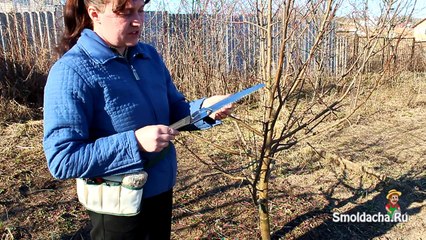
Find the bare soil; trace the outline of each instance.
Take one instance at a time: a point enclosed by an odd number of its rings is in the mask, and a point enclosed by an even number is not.
[[[273,239],[424,239],[426,234],[426,84],[423,78],[393,84],[380,90],[358,114],[345,124],[326,133],[308,139],[281,156],[274,166],[271,181],[270,210]],[[77,201],[73,180],[62,181],[53,179],[47,169],[41,146],[42,121],[13,122],[8,121],[0,124],[0,239],[89,239],[90,224],[84,210]],[[181,144],[177,144],[179,155],[179,178],[175,191],[172,233],[173,239],[259,239],[257,210],[251,199],[247,184],[243,181],[231,179],[203,164],[191,154]],[[373,214],[378,212],[385,213],[386,195],[391,188],[402,192],[399,202],[403,214],[408,214],[409,220],[403,223],[340,223],[333,221],[333,213],[352,214],[362,213]],[[210,145],[189,134],[181,136],[201,158],[208,158]],[[223,146],[229,143],[216,140],[211,136],[224,136],[235,130],[231,120],[227,120],[224,125],[204,133],[197,133]]]

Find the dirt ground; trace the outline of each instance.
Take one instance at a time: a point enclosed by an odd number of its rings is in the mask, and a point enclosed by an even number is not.
[[[350,122],[326,134],[307,139],[287,153],[275,164],[271,181],[270,210],[273,239],[426,239],[426,84],[424,78],[419,78],[415,84],[403,82],[391,89],[382,89]],[[47,170],[41,147],[42,121],[30,121],[22,123],[5,123],[0,126],[0,239],[89,239],[88,234],[90,227],[87,216],[77,201],[73,180],[62,181],[53,179]],[[259,239],[257,211],[251,200],[247,184],[243,181],[230,179],[196,160],[182,145],[177,144],[179,155],[179,174],[174,199],[172,239]],[[368,214],[385,213],[386,195],[390,189],[396,189],[402,193],[399,201],[401,212],[409,217],[408,222],[396,223],[342,223],[333,221],[333,213],[348,214]],[[232,121],[228,120],[224,125],[200,135],[206,138],[225,135],[234,131]],[[192,148],[202,157],[208,158],[207,143],[199,142],[192,135],[184,135],[185,140],[194,144]]]

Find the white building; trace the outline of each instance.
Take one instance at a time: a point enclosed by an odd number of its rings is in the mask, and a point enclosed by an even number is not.
[[[414,25],[413,24],[412,30],[413,28],[413,35],[415,39],[415,41],[421,42],[425,41],[426,43],[426,18],[425,18],[421,20]]]

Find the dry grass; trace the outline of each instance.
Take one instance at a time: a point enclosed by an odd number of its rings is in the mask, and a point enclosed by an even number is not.
[[[24,123],[9,124],[0,131],[2,138],[0,142],[0,154],[3,158],[0,168],[2,179],[0,186],[1,231],[3,235],[1,239],[59,239],[64,233],[77,231],[80,227],[77,223],[80,221],[78,214],[82,215],[80,207],[75,201],[75,194],[72,181],[59,181],[52,178],[49,174],[45,162],[41,144],[42,136],[42,121],[29,121]]]
[[[331,238],[395,238],[402,234],[409,239],[415,239],[426,234],[426,215],[425,204],[426,196],[425,127],[426,83],[423,74],[409,74],[385,81],[367,103],[349,122],[324,134],[309,138],[289,151],[276,156],[271,179],[271,218],[274,240],[284,236],[289,239]],[[0,200],[0,239],[88,239],[89,224],[87,216],[77,200],[73,180],[59,181],[52,178],[47,169],[42,149],[42,125],[41,116],[42,90],[48,69],[52,61],[45,52],[35,54],[33,49],[23,47],[25,51],[15,62],[5,62],[10,70],[13,65],[19,65],[18,73],[8,72],[0,83],[2,88],[0,103]],[[173,239],[258,239],[257,210],[252,201],[246,182],[220,174],[217,169],[224,169],[233,176],[249,176],[251,159],[247,152],[257,152],[254,148],[261,139],[235,120],[229,119],[224,125],[208,131],[181,135],[178,145],[180,170],[174,202]],[[195,64],[205,61],[190,45],[186,47],[193,59],[193,65],[181,60],[183,65],[171,67],[179,86],[190,97],[209,95],[213,92],[226,93],[242,87],[239,74],[220,75],[205,64]],[[332,223],[331,212],[383,211],[385,202],[384,195],[391,187],[404,192],[401,201],[402,210],[409,213],[412,220],[406,224],[359,224],[349,225]],[[255,99],[249,99],[246,104],[238,107],[235,116],[259,131],[261,127]],[[364,84],[372,82],[369,76]],[[189,146],[193,153],[189,152],[184,146]],[[250,85],[253,78],[243,84]],[[196,85],[193,79],[201,79]],[[36,60],[30,56],[40,56]],[[194,86],[207,86],[200,89]]]
[[[272,180],[271,205],[271,214],[275,239],[285,236],[286,239],[343,239],[396,238],[406,235],[408,239],[417,239],[424,234],[425,220],[426,187],[425,162],[423,158],[426,148],[424,131],[426,124],[421,98],[421,94],[425,91],[426,85],[419,80],[421,76],[411,75],[382,85],[366,105],[351,122],[324,135],[313,137],[280,156],[275,163]],[[246,186],[243,182],[222,176],[192,158],[181,147],[181,176],[177,188],[179,194],[176,198],[174,234],[175,239],[217,239],[225,237],[231,239],[257,239],[258,235],[256,209],[252,203]],[[404,212],[408,212],[412,220],[404,224],[338,224],[331,221],[332,211],[347,213],[365,212],[369,213],[384,212],[385,198],[386,192],[393,187],[403,192],[400,203]],[[211,139],[212,143],[234,149],[239,144],[236,127],[229,121],[224,125],[212,131],[200,133],[204,138]],[[203,148],[195,147],[197,154],[208,162],[214,161],[228,170],[238,169],[244,159],[236,159],[212,149],[210,144]],[[185,139],[187,144],[196,145],[199,138],[191,134]],[[237,115],[246,113],[240,109]],[[252,116],[257,114],[251,110]]]
[[[284,236],[289,239],[306,239],[323,237],[333,239],[393,238],[402,235],[410,239],[417,239],[425,234],[426,198],[425,140],[426,116],[424,110],[426,86],[422,75],[411,75],[394,82],[383,85],[351,122],[324,135],[316,136],[277,157],[271,181],[271,218],[274,240]],[[88,239],[89,224],[87,216],[77,201],[73,181],[59,181],[52,178],[48,172],[42,150],[42,122],[31,120],[34,115],[28,108],[9,101],[1,115],[0,166],[0,229],[1,239]],[[257,208],[253,205],[246,182],[228,178],[200,162],[182,146],[178,144],[180,171],[174,202],[173,239],[255,239],[259,237],[257,226]],[[253,140],[254,136],[246,133],[241,125],[241,133],[230,118],[225,124],[213,130],[191,134],[185,134],[178,140],[190,146],[201,159],[211,163],[215,163],[235,174],[249,173],[249,169],[239,170],[245,160],[216,148],[211,143],[234,150]],[[410,213],[410,222],[403,224],[338,224],[331,221],[331,211],[350,213],[362,211],[383,211],[386,203],[385,194],[392,187],[403,192],[400,202],[403,212]],[[248,105],[241,105],[234,116],[244,119],[256,128],[256,112]],[[200,141],[200,137],[211,140],[207,142]]]
[[[426,116],[424,109],[426,85],[421,76],[411,75],[383,85],[351,122],[326,134],[313,137],[277,157],[271,181],[271,216],[274,238],[298,239],[324,238],[333,239],[398,238],[402,235],[409,239],[417,239],[425,235],[426,223],[426,173],[424,156],[426,152],[425,136]],[[87,216],[77,201],[73,181],[59,181],[52,178],[48,172],[41,146],[42,122],[31,120],[31,111],[12,101],[2,115],[0,150],[1,157],[0,172],[2,179],[0,186],[0,239],[88,239],[89,224]],[[174,202],[173,239],[259,239],[257,225],[257,208],[253,205],[246,183],[240,180],[231,179],[199,161],[182,146],[178,144],[180,167]],[[249,173],[249,169],[239,170],[245,160],[215,148],[212,144],[239,151],[245,148],[238,134],[242,134],[248,143],[254,139],[240,124],[241,133],[230,118],[221,126],[209,131],[182,135],[179,140],[189,146],[204,161],[217,164],[235,174]],[[348,213],[384,211],[385,195],[390,188],[396,188],[403,193],[400,202],[403,211],[410,214],[410,222],[402,224],[340,224],[332,222],[331,215],[333,211]],[[240,105],[235,113],[236,117],[246,119],[253,127],[257,126],[258,113],[248,105]],[[199,137],[209,139],[209,143],[200,141]]]
[[[0,48],[0,74],[3,78],[0,78],[0,104],[12,100],[32,108],[36,108],[41,107],[43,99],[43,91],[49,69],[55,59],[50,50],[40,47],[40,42],[35,40],[34,44],[30,44],[27,36],[22,32],[20,36],[11,31],[12,35],[7,39],[9,48],[5,49]],[[18,37],[21,41],[15,41]]]
[[[409,74],[385,81],[356,115],[344,124],[325,133],[308,138],[289,151],[277,154],[272,172],[270,213],[274,240],[283,237],[287,239],[345,239],[398,238],[417,239],[425,235],[426,223],[426,163],[424,157],[426,153],[426,114],[424,110],[426,103],[424,74]],[[0,75],[4,76],[0,81],[0,239],[88,239],[89,224],[87,215],[78,203],[73,180],[61,181],[53,179],[47,169],[42,149],[42,126],[41,115],[42,93],[48,70],[54,59],[47,50],[31,47],[24,36],[12,36],[23,40],[21,45],[14,45],[7,56],[0,56]],[[217,169],[223,169],[233,176],[249,176],[251,172],[249,152],[256,152],[256,147],[261,139],[238,122],[230,119],[224,125],[208,131],[181,135],[178,146],[180,168],[174,202],[172,235],[174,239],[258,239],[257,210],[252,201],[246,182],[220,174]],[[191,99],[216,93],[227,93],[252,85],[256,69],[249,71],[234,71],[227,69],[226,46],[215,46],[210,49],[200,49],[204,40],[202,31],[190,31],[190,36],[175,35],[179,48],[165,59],[178,86]],[[411,216],[410,222],[405,224],[338,224],[331,221],[332,211],[349,213],[383,211],[386,203],[385,194],[391,187],[402,191],[401,208]],[[256,99],[250,99],[246,104],[238,107],[235,116],[259,131],[261,117],[256,104]],[[218,22],[213,18],[209,32],[214,37],[222,37]],[[421,70],[422,57],[419,53],[417,66],[412,68]],[[371,85],[373,76],[367,76],[362,84]],[[191,23],[192,30],[198,30],[197,21]],[[190,147],[192,154],[184,146]]]
[[[0,97],[0,125],[11,123],[24,122],[34,119],[40,119],[41,117],[41,113],[40,109],[35,108],[31,108],[27,106],[20,104],[17,102],[13,100],[9,100],[1,99]]]

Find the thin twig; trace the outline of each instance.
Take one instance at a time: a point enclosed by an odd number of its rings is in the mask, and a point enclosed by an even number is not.
[[[200,157],[185,144],[179,140],[175,138],[175,142],[179,143],[181,145],[191,154],[199,161],[208,167],[214,170],[216,170],[218,171],[229,178],[236,180],[247,181],[249,181],[250,180],[246,177],[242,177],[234,176],[231,174],[226,170],[221,167],[217,163],[213,161],[213,163],[216,165],[214,166],[205,161]]]

